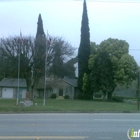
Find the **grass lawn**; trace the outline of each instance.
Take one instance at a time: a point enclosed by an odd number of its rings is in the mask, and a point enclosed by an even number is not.
[[[10,113],[15,112],[19,113],[29,112],[129,112],[129,111],[133,112],[138,111],[137,109],[137,105],[130,104],[124,103],[111,102],[93,101],[75,100],[51,99],[46,100],[46,106],[43,106],[43,99],[37,99],[33,102],[38,104],[37,105],[37,106],[26,107],[18,106],[16,104],[16,99],[0,99],[0,113]]]

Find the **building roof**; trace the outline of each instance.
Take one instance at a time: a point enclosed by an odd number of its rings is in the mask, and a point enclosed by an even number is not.
[[[46,81],[46,86],[47,88],[51,87],[58,86],[58,85],[60,82],[61,81],[62,81],[75,87],[78,87],[77,83],[77,79],[73,79],[66,78],[62,79],[51,79]],[[45,79],[41,78],[38,83],[36,87],[36,89],[44,89],[44,80]]]
[[[62,80],[71,85],[75,87],[78,87],[77,80],[78,79],[71,79],[66,78],[62,79]]]
[[[44,78],[40,78],[40,79],[36,86],[36,89],[44,89],[45,78],[44,80]],[[49,88],[52,86],[55,81],[56,80],[46,80],[46,87]]]
[[[2,81],[0,83],[0,87],[18,87],[18,79],[12,78],[6,78],[2,79]],[[24,79],[19,79],[19,87],[27,87],[26,80]]]

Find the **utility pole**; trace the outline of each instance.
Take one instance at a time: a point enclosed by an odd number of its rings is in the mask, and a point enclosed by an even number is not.
[[[22,39],[22,35],[20,30],[20,38],[18,48],[18,83],[17,87],[18,85],[17,90],[17,98],[16,103],[18,106],[19,98],[19,85],[20,71],[20,54],[22,42],[23,40]]]
[[[140,87],[140,74],[138,69],[138,82],[137,95],[137,105],[139,111],[139,99]]]
[[[19,44],[18,55],[18,82],[17,95],[17,100],[16,104],[18,105],[19,92],[19,84],[20,72],[20,46]]]
[[[47,41],[46,45],[45,58],[45,75],[44,88],[44,95],[43,104],[45,107],[46,101],[46,84],[47,86],[46,82],[47,78],[46,80],[47,70],[47,62],[48,54],[48,50],[51,45],[51,38],[49,34],[48,33],[48,29],[47,31],[47,36],[46,43]]]
[[[47,57],[47,45],[46,45],[45,58],[45,75],[44,88],[44,95],[43,104],[45,107],[46,103],[46,73],[47,67],[46,69]]]

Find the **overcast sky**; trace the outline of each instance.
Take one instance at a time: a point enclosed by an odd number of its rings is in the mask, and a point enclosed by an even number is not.
[[[80,41],[80,34],[81,22],[83,7],[83,0],[19,0],[0,0],[0,37],[6,37],[15,35],[19,35],[21,29],[23,35],[31,35],[35,36],[37,28],[37,22],[39,13],[41,13],[43,21],[44,30],[47,34],[48,29],[49,34],[53,36],[60,36],[72,44],[73,47],[78,48]],[[120,39],[125,40],[129,43],[130,47],[129,53],[133,56],[140,66],[140,0],[87,0],[87,5],[89,21],[90,33],[90,40],[99,44],[100,42],[109,38],[116,38]]]

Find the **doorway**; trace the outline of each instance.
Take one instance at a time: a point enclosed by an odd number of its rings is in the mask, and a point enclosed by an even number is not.
[[[59,96],[63,96],[63,89],[61,87],[59,90]]]

